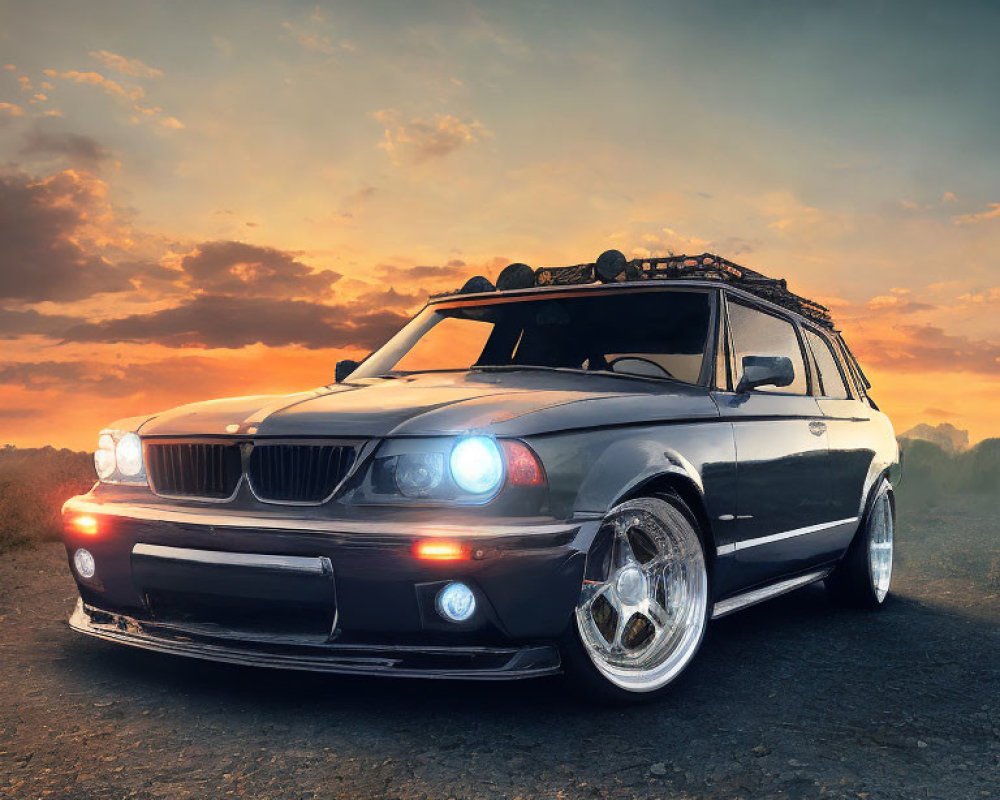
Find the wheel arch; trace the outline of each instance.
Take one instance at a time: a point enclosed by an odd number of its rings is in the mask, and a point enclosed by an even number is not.
[[[712,529],[706,509],[703,489],[688,475],[682,472],[668,471],[648,476],[625,490],[613,503],[612,507],[628,500],[643,497],[674,494],[681,499],[694,517],[695,529],[701,541],[705,557],[706,566],[711,577],[716,556],[716,551]]]

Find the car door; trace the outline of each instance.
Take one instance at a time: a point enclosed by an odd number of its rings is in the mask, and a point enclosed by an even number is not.
[[[815,563],[817,555],[817,534],[821,537],[830,518],[828,443],[824,417],[815,397],[811,396],[809,372],[797,329],[790,319],[747,298],[729,296],[726,302],[729,327],[731,390],[714,393],[722,416],[733,423],[737,457],[737,515],[729,522],[737,527],[733,547],[742,585],[750,586],[805,569]],[[736,392],[744,356],[785,356],[792,362],[794,379],[787,387],[763,387],[747,392]]]
[[[809,326],[803,326],[804,337],[812,358],[815,374],[814,393],[827,425],[830,456],[830,478],[831,512],[835,519],[852,519],[856,522],[870,467],[875,455],[874,447],[879,438],[873,431],[875,411],[861,392],[864,388],[851,382],[848,368],[834,341],[825,333]],[[853,530],[846,530],[840,540],[830,542],[832,558],[838,556],[849,544]]]

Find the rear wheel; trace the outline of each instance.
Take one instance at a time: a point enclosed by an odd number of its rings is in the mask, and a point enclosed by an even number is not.
[[[892,573],[895,525],[895,508],[891,487],[887,481],[882,480],[875,492],[863,522],[842,561],[826,581],[826,585],[835,599],[843,604],[855,607],[874,609],[879,607],[884,603],[889,591]]]
[[[649,698],[661,692],[690,662],[702,642],[710,606],[704,551],[691,513],[679,498],[667,497],[636,498],[616,506],[606,517],[588,557],[587,572],[574,615],[574,621],[564,637],[563,652],[566,671],[585,692],[611,700],[633,700]]]

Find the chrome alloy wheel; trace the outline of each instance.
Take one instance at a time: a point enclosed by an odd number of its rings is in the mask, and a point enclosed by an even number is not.
[[[868,520],[868,545],[869,567],[873,590],[878,604],[883,602],[889,590],[892,572],[894,523],[892,506],[888,488],[883,486],[873,503]]]
[[[656,690],[674,679],[696,653],[706,626],[708,607],[708,583],[704,556],[699,537],[683,513],[666,501],[642,497],[616,506],[605,520],[591,553],[591,561],[575,613],[578,632],[587,654],[599,672],[613,684],[627,691],[644,692]]]

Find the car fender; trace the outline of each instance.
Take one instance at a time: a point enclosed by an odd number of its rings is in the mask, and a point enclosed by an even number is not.
[[[871,493],[883,477],[893,486],[898,482],[900,470],[900,450],[899,445],[893,433],[891,424],[883,415],[879,415],[884,423],[881,433],[881,442],[875,449],[867,470],[858,504],[858,518],[863,520]]]
[[[589,465],[582,476],[573,509],[578,514],[603,514],[623,499],[641,492],[644,486],[663,479],[684,481],[689,485],[708,516],[735,513],[735,493],[736,461],[731,426],[714,423],[637,430],[633,432],[617,431],[604,447],[590,453]]]

